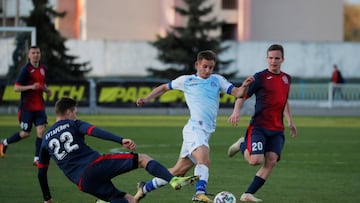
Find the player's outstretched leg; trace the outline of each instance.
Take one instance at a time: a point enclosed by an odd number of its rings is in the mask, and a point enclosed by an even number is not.
[[[137,184],[137,192],[134,196],[135,202],[138,203],[139,203],[141,199],[143,199],[146,195],[147,194],[143,191],[145,190],[143,189],[146,184],[146,182],[142,181],[138,183]]]
[[[159,181],[156,182],[162,181],[160,182],[163,182],[156,187],[157,188],[152,188],[154,187],[152,182],[154,179],[148,182],[149,183],[143,182],[139,182],[137,185],[137,192],[134,196],[135,202],[138,203],[139,203],[141,199],[143,199],[146,195],[146,193],[151,191],[166,184],[166,181],[158,178],[154,178]],[[170,181],[169,183],[172,188],[176,190],[178,190],[185,186],[189,184],[193,184],[199,180],[199,177],[197,176],[177,177],[175,175]],[[147,188],[147,184],[149,184],[148,186]]]
[[[213,201],[204,193],[198,193],[200,194],[196,194],[192,197],[192,201],[195,203],[199,202],[204,203],[213,203]]]
[[[169,184],[172,185],[170,186],[176,190],[177,190],[181,189],[184,185],[185,186],[189,184],[192,184],[198,181],[199,181],[199,177],[197,176],[178,177],[177,178],[176,176],[171,179]]]
[[[240,147],[241,143],[244,142],[244,137],[240,137],[239,139],[228,148],[228,152],[227,153],[229,157],[233,157],[235,154],[241,150]]]
[[[1,139],[0,146],[0,157],[3,158],[5,157],[5,154],[7,147],[4,143],[3,145],[3,141]]]
[[[249,193],[243,193],[241,196],[240,201],[245,202],[262,202],[262,199],[256,198],[253,194]]]

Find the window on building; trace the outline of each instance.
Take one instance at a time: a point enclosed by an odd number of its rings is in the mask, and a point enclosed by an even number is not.
[[[3,14],[3,0],[0,0],[0,16],[4,15]]]
[[[222,8],[225,9],[237,9],[237,4],[238,0],[222,0]]]
[[[237,40],[237,25],[235,24],[223,24],[222,27],[222,40]]]

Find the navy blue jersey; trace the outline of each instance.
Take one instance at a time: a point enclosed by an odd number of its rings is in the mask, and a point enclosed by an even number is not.
[[[252,125],[255,127],[261,127],[270,130],[284,130],[283,119],[283,114],[287,101],[290,89],[291,77],[287,74],[283,72],[277,74],[271,73],[266,69],[260,72],[259,72],[254,75],[255,81],[249,85],[246,97],[250,97],[255,93],[256,97],[255,111],[250,123]]]
[[[86,145],[84,138],[85,134],[91,135],[92,130],[96,127],[88,123],[80,120],[72,121],[74,120],[60,120],[53,125],[44,135],[40,151],[40,155],[39,159],[40,165],[49,165],[50,157],[53,158],[56,163],[63,172],[73,183],[77,184],[87,166],[94,160],[100,156],[100,154]]]

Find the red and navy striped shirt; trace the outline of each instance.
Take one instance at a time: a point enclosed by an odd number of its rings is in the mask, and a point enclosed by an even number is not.
[[[266,69],[260,72],[259,72],[254,75],[255,81],[250,84],[246,97],[248,98],[255,94],[256,98],[255,111],[250,123],[252,125],[255,127],[261,127],[270,130],[277,130],[284,131],[283,116],[284,108],[285,108],[290,90],[291,76],[283,72],[277,74],[271,73]]]
[[[21,97],[19,107],[21,110],[30,111],[36,111],[43,110],[45,109],[45,105],[43,97],[43,92],[45,84],[46,72],[46,68],[45,66],[40,64],[38,68],[33,67],[31,63],[27,63],[26,65],[21,68],[20,73],[16,81],[16,85],[26,86],[27,85],[31,85],[35,83],[39,83],[41,88],[40,88],[36,90],[29,90],[21,92]]]

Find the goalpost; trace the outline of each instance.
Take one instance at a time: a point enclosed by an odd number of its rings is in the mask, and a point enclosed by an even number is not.
[[[11,50],[13,45],[15,49],[15,45],[7,43],[5,38],[5,41],[0,44],[5,45],[5,47],[2,47],[2,50],[0,50],[0,55],[3,59],[0,63],[0,77],[4,77],[5,76],[7,71],[10,64],[12,54],[10,48]],[[17,27],[3,26],[5,27],[0,27],[0,33],[12,33],[10,32],[17,33],[30,33],[31,35],[30,42],[31,46],[32,46],[36,45],[37,41],[36,40],[36,27]],[[9,114],[16,111],[17,108],[12,104],[10,104],[7,106],[2,106],[6,108],[4,108],[0,107],[0,111],[4,111],[6,109],[7,113]],[[2,97],[3,95],[0,95],[0,99],[4,99]],[[1,85],[3,85],[2,83],[5,81],[1,81]],[[0,34],[0,39],[3,38]],[[3,90],[3,94],[4,94],[5,90]],[[0,92],[2,92],[1,89]]]
[[[15,43],[12,43],[11,40],[16,38],[16,36],[10,35],[12,36],[8,36],[1,34],[0,35],[0,43],[2,48],[0,51],[0,55],[2,59],[0,63],[0,77],[3,77],[7,72],[8,68],[11,63],[12,59],[12,52],[16,47]],[[0,33],[30,33],[30,38],[29,40],[27,36],[27,41],[30,41],[30,46],[34,46],[37,42],[36,37],[36,27],[27,27],[23,26],[21,27],[17,27],[3,26],[5,27],[0,27]]]
[[[36,27],[10,27],[4,26],[6,27],[0,27],[0,32],[30,32],[31,34],[31,46],[36,45]]]

